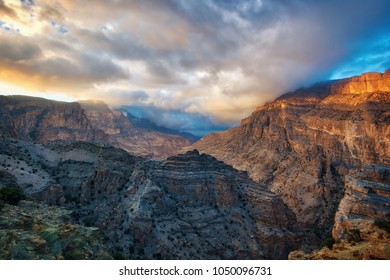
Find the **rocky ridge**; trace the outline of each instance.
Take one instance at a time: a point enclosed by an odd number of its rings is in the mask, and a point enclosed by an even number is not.
[[[339,216],[335,212],[344,210],[343,217],[349,219],[354,216],[352,209],[359,208],[359,215],[374,218],[377,214],[367,214],[374,204],[380,215],[390,212],[388,205],[388,181],[377,174],[374,181],[368,179],[370,173],[379,174],[389,168],[390,162],[390,69],[383,73],[367,73],[357,77],[335,81],[326,82],[285,94],[274,101],[257,108],[251,116],[243,120],[240,126],[220,133],[214,133],[203,138],[187,149],[197,149],[227,163],[240,170],[246,170],[253,179],[278,194],[293,211],[302,227],[310,229],[323,239],[332,232],[333,227]],[[364,199],[351,199],[351,185],[353,190],[362,189],[362,185],[370,185],[364,192],[372,192],[374,195],[366,195]],[[361,173],[360,177],[368,178],[364,183],[356,183],[353,178],[359,170]],[[364,200],[367,207],[361,206]],[[340,238],[336,233],[334,238]]]
[[[323,248],[317,249],[309,253],[306,253],[301,250],[291,252],[288,257],[289,260],[386,260],[390,259],[390,234],[384,230],[380,229],[372,224],[371,222],[364,222],[363,220],[359,226],[360,230],[359,229],[361,240],[359,241],[353,241],[349,242],[345,241],[339,241],[330,248],[324,246]]]
[[[178,150],[193,143],[194,138],[134,127],[130,119],[126,117],[122,111],[109,108],[104,102],[84,101],[68,103],[48,100],[41,98],[35,98],[23,96],[0,96],[0,133],[5,137],[12,137],[17,139],[39,143],[45,143],[53,141],[80,141],[100,143],[105,143],[125,150],[136,155],[154,158],[163,158],[176,154]]]
[[[291,250],[299,248],[299,238],[295,224],[295,216],[277,195],[260,186],[248,177],[247,172],[240,172],[210,156],[193,151],[185,154],[171,157],[163,161],[146,160],[129,154],[120,149],[89,143],[58,143],[38,144],[12,139],[2,139],[0,147],[0,185],[11,182],[20,186],[25,190],[28,199],[51,205],[60,205],[72,211],[73,222],[96,227],[105,238],[105,245],[116,258],[145,259],[277,259],[286,258]]]

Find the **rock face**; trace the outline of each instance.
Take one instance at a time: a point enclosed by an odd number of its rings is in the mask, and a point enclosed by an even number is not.
[[[241,126],[219,133],[208,135],[190,147],[212,155],[238,169],[248,171],[251,177],[280,196],[283,200],[295,213],[299,222],[304,226],[321,229],[322,235],[329,234],[334,224],[334,217],[344,193],[349,196],[350,190],[350,173],[374,164],[378,169],[390,167],[390,69],[383,74],[369,73],[348,79],[320,83],[308,88],[285,94],[276,100],[258,108],[251,116],[241,122]],[[386,193],[386,187],[381,185],[380,179],[374,192]]]
[[[285,258],[285,252],[298,245],[296,239],[292,231],[295,221],[295,217],[278,196],[261,187],[251,180],[245,172],[239,172],[210,156],[193,151],[185,154],[169,158],[165,161],[156,164],[145,181],[145,174],[139,174],[131,179],[135,182],[142,182],[143,188],[132,186],[126,191],[136,197],[143,192],[145,196],[138,207],[149,209],[151,217],[141,218],[152,224],[152,231],[141,230],[134,238],[143,240],[146,246],[145,251],[156,252],[164,258],[169,258],[169,254],[173,253],[174,258],[181,259],[191,258],[208,259],[250,259],[269,258],[276,259]],[[137,221],[140,213],[135,213],[133,218]],[[134,198],[131,203],[136,205]]]
[[[93,130],[91,125],[88,119],[80,105],[76,103],[68,103],[51,101],[40,98],[33,98],[21,96],[8,97],[6,96],[0,96],[0,116],[2,125],[1,134],[7,136],[12,136],[21,139],[31,141],[35,141],[39,143],[44,143],[49,141],[60,140],[92,141],[97,138],[104,138],[103,131]]]
[[[295,226],[296,220],[295,216],[277,195],[262,187],[248,177],[247,173],[238,171],[210,156],[193,151],[161,161],[146,160],[129,154],[122,150],[89,143],[52,143],[43,145],[11,139],[3,139],[0,146],[0,170],[5,178],[2,183],[12,182],[20,186],[25,190],[28,199],[53,205],[61,205],[73,211],[72,217],[81,224],[97,227],[107,240],[106,245],[117,258],[161,259],[285,259],[290,251],[300,247]]]
[[[80,141],[102,143],[106,143],[125,150],[136,155],[155,158],[164,158],[176,154],[180,149],[193,143],[194,138],[134,127],[130,119],[125,116],[122,111],[111,109],[105,104],[101,102],[78,102],[69,103],[22,96],[0,96],[0,134],[6,137],[11,137],[23,140],[44,143],[61,140],[66,141]]]
[[[390,233],[385,230],[379,228],[369,221],[367,220],[360,220],[359,224],[354,225],[359,227],[354,228],[355,231],[359,229],[358,240],[343,240],[339,241],[329,248],[325,246],[312,252],[308,253],[301,251],[294,251],[289,254],[288,259],[293,260],[338,260],[381,260],[390,259]]]
[[[335,218],[335,223],[332,234],[335,240],[343,240],[348,239],[349,230],[355,228],[361,230],[361,222],[367,220],[372,222],[376,219],[384,219],[389,215],[390,209],[390,167],[374,166],[368,166],[347,176],[345,182],[345,194],[339,205]]]

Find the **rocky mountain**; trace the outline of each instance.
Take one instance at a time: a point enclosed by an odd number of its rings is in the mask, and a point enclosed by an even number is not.
[[[104,103],[64,103],[24,97],[0,97],[0,223],[4,229],[0,234],[0,244],[5,249],[0,258],[65,258],[186,259],[384,259],[389,258],[390,204],[390,70],[384,73],[367,73],[357,77],[320,83],[289,93],[260,107],[238,127],[206,136],[182,153],[160,160],[144,158],[149,154],[157,157],[173,153],[183,143],[179,135],[162,136],[151,128],[141,128],[122,112],[110,109]],[[81,245],[82,251],[66,245],[74,242]],[[13,199],[16,194],[24,199],[17,206]],[[21,197],[20,187],[26,195]],[[325,243],[328,248],[319,249]]]
[[[132,154],[150,158],[157,158],[161,159],[178,153],[181,148],[190,145],[198,139],[190,134],[185,134],[172,130],[165,129],[155,126],[149,121],[150,126],[140,125],[139,121],[128,114],[125,115],[123,111],[115,109],[110,109],[105,103],[97,101],[80,101],[81,106],[84,110],[93,128],[102,130],[108,136],[106,142],[113,146],[121,148]]]
[[[188,136],[168,131],[160,131],[147,128],[134,127],[130,118],[126,117],[121,110],[110,109],[104,102],[87,101],[67,103],[23,96],[0,96],[0,117],[1,121],[0,132],[2,136],[41,143],[60,140],[67,141],[81,141],[101,143],[106,143],[125,150],[133,154],[146,157],[161,158],[176,154],[178,150],[193,143],[195,139]]]
[[[342,233],[348,233],[347,226],[362,220],[372,221],[376,218],[381,218],[390,212],[389,190],[390,148],[390,69],[383,73],[367,73],[357,77],[321,83],[286,94],[275,100],[257,108],[250,117],[242,120],[241,125],[223,132],[208,135],[190,147],[211,155],[240,170],[246,170],[252,178],[262,186],[278,194],[296,215],[301,227],[310,230],[323,239],[333,231],[333,236],[336,240],[345,238]]]
[[[0,96],[0,111],[1,127],[0,131],[1,135],[41,143],[58,140],[93,141],[96,139],[104,139],[105,135],[102,131],[93,129],[84,111],[78,103],[69,103],[46,100],[46,99],[21,96]]]
[[[274,259],[287,258],[289,251],[299,248],[299,236],[295,227],[295,216],[278,196],[259,185],[248,177],[247,173],[238,171],[210,156],[193,151],[161,161],[148,160],[133,156],[120,149],[86,142],[36,144],[25,141],[3,138],[0,144],[0,185],[14,184],[22,187],[25,191],[27,199],[46,204],[60,206],[72,211],[72,223],[98,228],[105,241],[102,245],[116,258],[145,259]]]

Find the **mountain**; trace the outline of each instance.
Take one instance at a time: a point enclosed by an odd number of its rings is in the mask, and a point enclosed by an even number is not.
[[[100,101],[80,101],[81,106],[84,110],[86,115],[94,129],[100,129],[108,136],[106,142],[116,147],[119,147],[132,154],[150,158],[165,158],[169,156],[177,154],[180,149],[195,142],[197,138],[188,133],[186,134],[156,126],[151,127],[153,123],[149,121],[150,126],[144,126],[140,125],[138,120],[134,118],[126,112],[116,109],[111,109],[104,103]]]
[[[278,196],[259,185],[248,177],[247,173],[238,171],[208,155],[193,151],[161,161],[148,160],[133,156],[120,149],[86,142],[36,144],[26,141],[3,138],[0,144],[0,185],[16,185],[25,190],[27,200],[32,200],[51,213],[63,212],[57,208],[47,208],[51,205],[69,210],[71,218],[67,223],[76,226],[82,239],[90,245],[89,233],[94,231],[88,227],[94,227],[105,238],[104,251],[117,258],[148,259],[285,259],[290,251],[299,248],[299,240],[295,226],[295,216]],[[34,231],[34,227],[25,229],[24,234],[28,236],[40,236],[41,231]],[[22,216],[17,211],[26,212],[25,204],[21,202],[20,208],[13,209],[13,217]],[[9,224],[4,234],[9,236],[11,231],[19,225]],[[90,258],[100,258],[96,251],[91,251]],[[60,236],[63,229],[52,225]],[[7,251],[14,251],[12,244],[7,244]],[[6,223],[1,216],[0,214],[0,224]],[[66,247],[61,249],[62,254],[68,251]],[[30,215],[37,212],[34,206]],[[10,211],[8,206],[3,211]]]
[[[178,155],[161,160],[145,158],[148,152],[158,157],[178,150],[183,137],[154,131],[157,127],[143,120],[137,120],[100,102],[65,103],[25,97],[0,97],[0,225],[0,245],[5,249],[0,258],[80,258],[101,259],[330,259],[337,258],[374,259],[388,259],[390,250],[390,69],[384,73],[369,73],[347,79],[323,82],[288,93],[260,107],[238,127],[206,136]],[[68,245],[74,242],[83,246],[79,249]]]
[[[313,232],[323,240],[331,233],[336,240],[348,239],[349,230],[355,228],[359,229],[361,220],[372,222],[376,219],[384,219],[390,212],[390,69],[383,73],[367,73],[351,78],[320,83],[285,94],[274,101],[257,108],[249,117],[241,121],[241,125],[223,132],[208,135],[188,148],[209,154],[240,170],[248,171],[249,175],[263,187],[268,189],[279,195],[294,212],[301,227]]]
[[[0,96],[0,115],[1,123],[0,132],[3,136],[41,143],[60,140],[67,141],[81,141],[101,143],[106,143],[123,149],[133,154],[146,157],[163,158],[176,154],[178,150],[193,143],[196,138],[173,131],[165,131],[135,127],[130,119],[124,115],[122,111],[109,108],[104,102],[83,101],[68,103],[23,96]]]

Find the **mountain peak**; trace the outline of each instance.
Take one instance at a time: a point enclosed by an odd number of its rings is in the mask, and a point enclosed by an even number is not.
[[[332,86],[332,94],[364,94],[378,92],[390,92],[390,68],[382,74],[378,72],[370,72],[364,73],[359,76],[355,76],[350,78],[342,79],[335,82]]]

